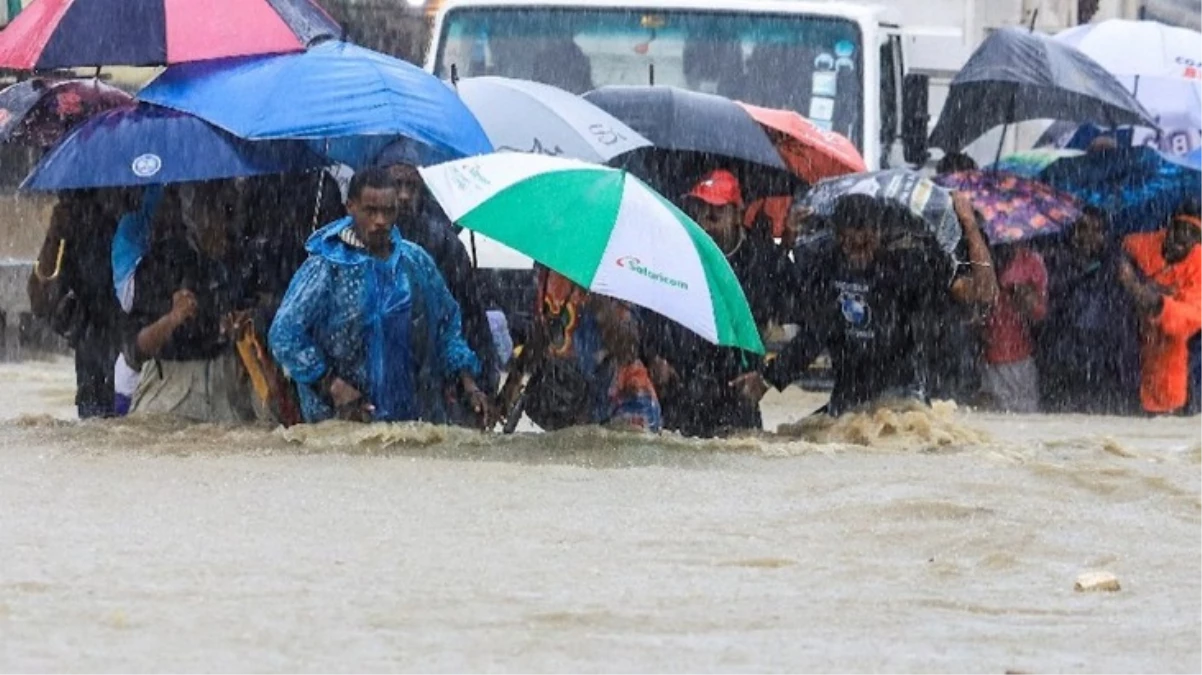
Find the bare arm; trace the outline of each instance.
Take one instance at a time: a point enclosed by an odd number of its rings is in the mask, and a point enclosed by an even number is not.
[[[978,225],[970,200],[961,193],[956,193],[954,200],[955,210],[963,231],[972,270],[970,276],[956,279],[952,285],[951,292],[954,299],[962,304],[976,304],[991,305],[996,302],[998,295],[998,283],[988,245]]]
[[[171,310],[154,322],[139,331],[136,338],[136,344],[138,355],[144,358],[153,358],[157,356],[169,341],[177,328],[197,314],[197,302],[194,294],[188,290],[181,289],[176,291],[173,296],[173,305]]]

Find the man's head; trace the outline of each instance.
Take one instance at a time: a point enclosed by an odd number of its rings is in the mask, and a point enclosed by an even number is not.
[[[719,241],[732,238],[741,230],[743,217],[743,203],[739,181],[731,172],[719,169],[711,172],[695,185],[685,197],[686,210],[710,236]]]
[[[1108,134],[1104,134],[1096,137],[1090,142],[1087,148],[1087,153],[1092,153],[1112,151],[1118,148],[1117,139],[1113,136]]]
[[[1196,206],[1191,205],[1180,209],[1170,222],[1167,234],[1162,247],[1162,254],[1166,262],[1170,264],[1175,264],[1185,259],[1195,247],[1202,243],[1202,222],[1199,218],[1198,210]]]
[[[408,164],[394,164],[386,168],[394,183],[397,192],[398,210],[402,215],[414,216],[420,212],[424,195],[424,184],[416,167]]]
[[[202,183],[192,183],[181,185],[179,189],[181,219],[187,231],[193,238],[197,245],[211,255],[223,255],[233,233],[237,213],[238,193],[236,185],[231,181],[210,181]]]
[[[1087,206],[1082,209],[1081,215],[1072,228],[1069,241],[1074,252],[1081,257],[1092,259],[1098,257],[1105,247],[1107,234],[1109,229],[1109,220],[1104,211],[1093,206]]]
[[[415,216],[420,212],[425,189],[417,167],[423,165],[426,154],[419,145],[407,140],[399,140],[388,145],[378,154],[374,161],[375,166],[386,169],[396,183],[399,213],[403,216]]]
[[[398,196],[395,182],[387,170],[376,167],[359,171],[351,180],[348,191],[347,210],[351,216],[356,235],[360,238],[372,253],[387,251],[390,243],[391,231],[396,219],[398,210]]]
[[[852,194],[840,198],[837,202],[831,220],[840,249],[847,262],[855,269],[867,269],[875,261],[881,245],[881,233],[883,210],[879,202],[869,195]]]
[[[960,172],[978,170],[978,163],[970,156],[961,152],[952,152],[947,154],[941,159],[937,165],[936,170],[938,174],[942,175]]]

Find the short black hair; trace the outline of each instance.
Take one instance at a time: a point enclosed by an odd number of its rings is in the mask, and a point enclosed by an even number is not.
[[[1104,230],[1109,231],[1111,226],[1110,218],[1107,212],[1097,206],[1091,205],[1085,205],[1081,210],[1081,219],[1088,218],[1094,219],[1101,224]]]
[[[387,170],[381,167],[369,167],[356,172],[350,182],[347,197],[348,201],[357,199],[365,189],[388,189],[395,188],[395,182]]]
[[[884,224],[887,210],[882,202],[873,196],[862,194],[850,194],[839,197],[830,219],[830,223],[835,230],[844,229],[881,229]]]
[[[952,152],[945,155],[937,164],[936,171],[939,174],[957,173],[963,171],[973,171],[979,168],[977,163],[973,158],[966,154],[961,152]]]

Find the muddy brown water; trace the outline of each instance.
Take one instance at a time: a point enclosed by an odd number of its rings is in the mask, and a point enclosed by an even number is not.
[[[427,427],[326,425],[288,430],[186,426],[163,421],[71,422],[72,375],[68,361],[0,365],[0,671],[682,671],[1199,672],[1202,554],[1199,420],[986,415],[939,406],[932,411],[885,411],[817,427],[786,425],[780,434],[718,442],[652,439],[592,430],[501,437]],[[793,390],[765,402],[770,427],[796,422],[823,401]],[[1075,577],[1087,570],[1110,570],[1123,584],[1118,593],[1075,593]]]

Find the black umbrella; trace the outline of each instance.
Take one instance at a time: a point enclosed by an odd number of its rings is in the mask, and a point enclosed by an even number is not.
[[[650,141],[655,147],[636,151],[616,160],[667,195],[678,194],[715,166],[732,170],[739,176],[747,197],[789,193],[798,182],[763,128],[744,108],[728,98],[664,86],[607,86],[584,94],[584,98],[632,128]]]
[[[1114,76],[1079,50],[1046,36],[1013,27],[998,29],[984,41],[953,80],[938,123],[931,136],[931,145],[949,152],[957,151],[996,126],[1025,120],[1050,119],[1089,122],[1102,126],[1134,125],[1156,127],[1154,119]]]
[[[131,102],[133,98],[121,90],[93,79],[46,80],[40,77],[16,83],[0,91],[0,142],[18,140],[39,147],[48,147],[54,144],[68,131],[94,114]]]

